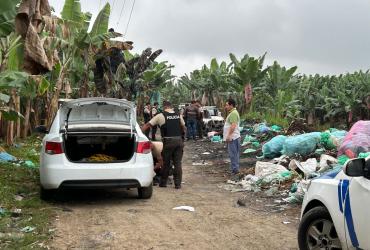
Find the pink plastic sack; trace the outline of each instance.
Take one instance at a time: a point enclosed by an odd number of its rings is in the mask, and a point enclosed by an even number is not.
[[[341,145],[338,152],[338,156],[345,154],[346,155],[350,158],[356,158],[360,152],[370,152],[370,121],[357,121],[352,127],[348,133],[345,137],[342,144]]]

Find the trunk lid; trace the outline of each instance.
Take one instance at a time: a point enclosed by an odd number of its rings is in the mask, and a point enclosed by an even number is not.
[[[63,115],[60,116],[60,131],[65,134],[84,133],[98,132],[101,133],[130,133],[131,137],[135,131],[136,119],[136,109],[133,103],[123,99],[105,98],[82,98],[69,101],[62,104],[60,109],[61,109]]]

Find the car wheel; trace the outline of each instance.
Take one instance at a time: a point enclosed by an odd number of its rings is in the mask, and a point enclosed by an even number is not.
[[[299,226],[298,233],[298,240],[300,250],[319,249],[342,249],[341,244],[332,220],[330,215],[328,211],[325,207],[319,206],[321,207],[316,207],[310,210],[303,216]]]
[[[45,201],[51,200],[53,197],[55,193],[55,190],[53,189],[45,189],[42,187],[40,187],[40,198]]]
[[[153,186],[151,182],[150,186],[146,187],[142,187],[138,188],[138,195],[140,199],[147,199],[151,198],[153,191]]]

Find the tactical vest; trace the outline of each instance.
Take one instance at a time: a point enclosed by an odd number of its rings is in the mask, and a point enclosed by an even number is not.
[[[167,137],[180,137],[182,134],[181,128],[180,115],[177,113],[171,113],[163,111],[162,115],[163,114],[165,119],[165,123],[160,127],[161,133],[162,138]]]

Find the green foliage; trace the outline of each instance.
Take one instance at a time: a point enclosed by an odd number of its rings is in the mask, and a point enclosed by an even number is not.
[[[23,58],[23,54],[18,52],[17,49],[19,47],[23,44],[20,43],[21,36],[16,36],[13,32],[5,37],[1,37],[0,40],[0,71],[6,66],[7,69],[12,70],[18,70],[19,68],[19,63]]]
[[[266,53],[262,56],[258,58],[251,57],[247,54],[239,61],[231,52],[230,55],[229,55],[233,65],[233,69],[235,73],[234,78],[238,84],[244,87],[245,84],[251,83],[253,87],[257,84],[262,80],[266,73],[267,69],[263,69],[263,65]]]
[[[71,21],[77,24],[80,24],[83,20],[83,15],[81,11],[81,5],[79,0],[65,0],[65,1],[62,12],[61,11],[61,16],[63,19]]]
[[[55,209],[50,205],[40,200],[39,195],[39,170],[27,168],[22,162],[17,165],[12,163],[2,163],[0,166],[0,195],[1,205],[5,212],[3,216],[0,215],[0,230],[4,235],[1,240],[1,248],[6,249],[26,249],[30,248],[41,249],[37,244],[30,245],[35,242],[41,243],[48,240],[52,234],[49,230],[51,226],[52,219],[55,215]],[[28,140],[16,142],[22,147],[7,147],[2,145],[6,151],[21,160],[31,160],[38,167],[39,157],[38,153],[40,149],[41,140],[31,136]],[[35,231],[31,233],[19,234],[20,230],[27,226],[35,227]],[[16,208],[21,209],[21,213],[15,218],[11,211]],[[19,201],[15,199],[15,195],[20,195],[24,198]]]
[[[0,37],[4,37],[8,35],[12,32],[13,32],[15,28],[14,23],[14,19],[16,15],[16,7],[20,0],[1,0],[0,9]]]
[[[93,25],[91,32],[90,31],[91,36],[95,36],[101,34],[107,33],[108,29],[109,18],[110,14],[110,4],[107,2],[103,8],[99,13]]]

